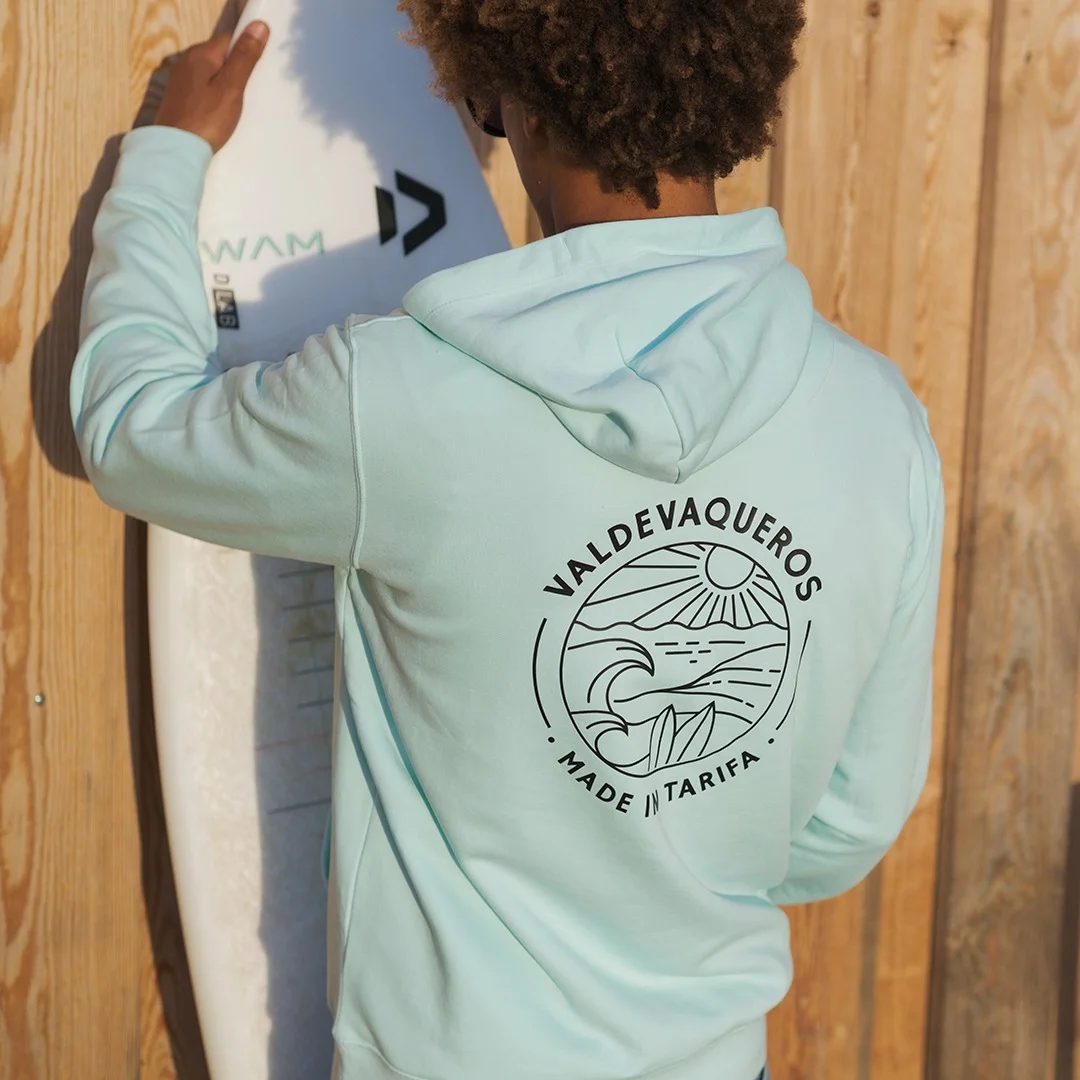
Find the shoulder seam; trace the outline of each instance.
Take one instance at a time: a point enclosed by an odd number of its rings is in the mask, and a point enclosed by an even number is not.
[[[349,367],[348,380],[350,433],[352,446],[353,469],[356,498],[356,516],[353,540],[350,556],[350,565],[353,569],[358,566],[361,547],[366,529],[367,503],[364,479],[362,448],[359,433],[359,422],[356,397],[357,389],[357,361],[352,330],[352,325],[347,324],[346,330]]]

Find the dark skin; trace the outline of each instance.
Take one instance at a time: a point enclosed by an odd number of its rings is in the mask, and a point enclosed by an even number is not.
[[[501,104],[501,119],[523,183],[538,217],[544,236],[550,236],[580,226],[605,222],[673,217],[714,215],[718,212],[713,185],[708,182],[684,180],[662,174],[658,175],[660,207],[652,211],[634,192],[617,193],[604,185],[596,174],[569,162],[549,135],[544,121],[510,98],[504,98]]]
[[[229,52],[231,34],[225,33],[191,47],[173,59],[169,72],[168,85],[157,114],[156,124],[186,130],[204,139],[216,154],[235,132],[242,112],[244,91],[269,39],[269,27],[260,20],[250,24]]]
[[[605,186],[597,175],[568,161],[551,138],[543,121],[511,98],[501,100],[502,121],[523,184],[536,211],[545,237],[584,225],[618,221],[673,217],[716,215],[717,209],[712,183],[683,180],[659,174],[660,207],[652,211],[632,192],[617,193]],[[221,35],[187,50],[174,61],[156,123],[185,130],[204,138],[216,153],[229,140],[241,117],[244,90],[269,38],[269,27],[253,21],[229,53],[230,34]]]

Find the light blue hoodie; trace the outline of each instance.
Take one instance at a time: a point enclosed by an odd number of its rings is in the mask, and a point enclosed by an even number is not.
[[[943,516],[939,464],[922,409],[893,365],[815,316],[806,280],[785,260],[785,239],[774,211],[589,226],[440,274],[414,288],[396,317],[347,320],[284,361],[222,372],[197,258],[195,224],[209,147],[181,131],[146,128],[127,137],[114,185],[99,216],[72,392],[73,415],[88,474],[105,500],[129,513],[220,544],[334,564],[344,672],[337,693],[331,881],[331,989],[340,1076],[352,1080],[661,1080],[752,1080],[765,1060],[765,1018],[791,981],[787,921],[777,905],[832,897],[862,880],[894,841],[924,784],[930,741],[930,680]]]

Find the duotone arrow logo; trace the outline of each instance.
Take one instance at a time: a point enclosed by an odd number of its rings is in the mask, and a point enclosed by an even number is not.
[[[404,252],[407,256],[440,231],[447,223],[445,200],[442,194],[401,172],[395,172],[396,189],[399,193],[424,205],[428,211],[428,216],[403,236]],[[380,244],[386,244],[398,234],[397,216],[394,193],[377,186],[375,190],[380,231]]]

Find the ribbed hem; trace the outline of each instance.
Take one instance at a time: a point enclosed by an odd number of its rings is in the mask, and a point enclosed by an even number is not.
[[[766,1021],[761,1020],[737,1029],[694,1056],[676,1065],[626,1078],[633,1080],[756,1080],[764,1067],[766,1052]],[[522,1061],[500,1064],[493,1072],[480,1074],[474,1068],[467,1073],[448,1063],[436,1073],[424,1075],[398,1070],[373,1048],[361,1043],[337,1043],[332,1080],[582,1080],[565,1072],[536,1072],[536,1062],[527,1063],[532,1054],[523,1046]]]

